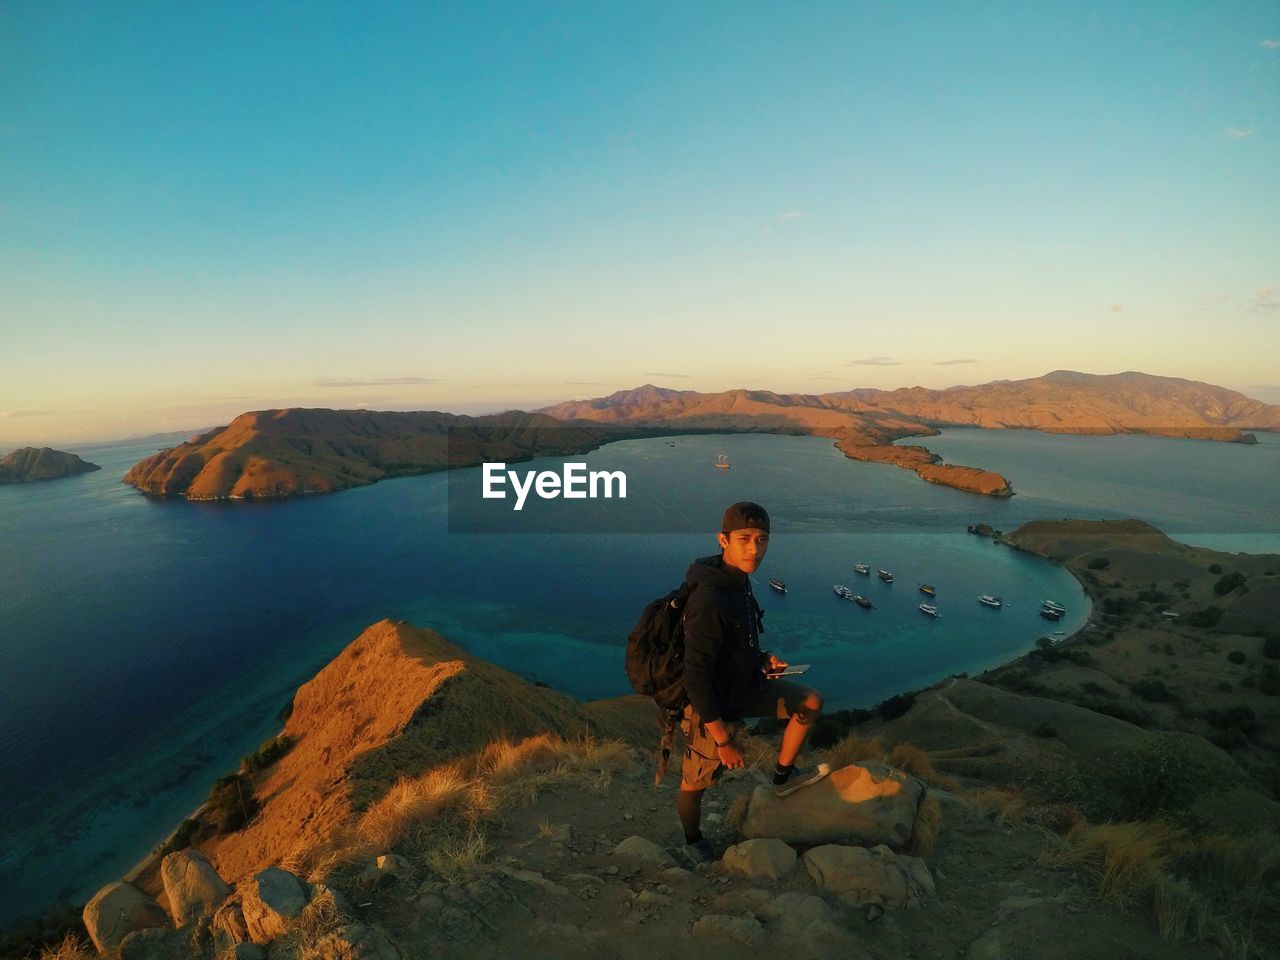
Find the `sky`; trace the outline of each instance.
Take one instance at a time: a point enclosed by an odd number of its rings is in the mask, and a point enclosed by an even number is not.
[[[1102,374],[1130,370],[1213,382],[1280,404],[1280,5],[1267,2],[806,3],[125,4],[8,0],[0,6],[0,437],[11,442],[75,442],[215,426],[246,410],[297,406],[482,412],[606,394],[645,383],[708,391],[742,387],[804,393],[1017,379],[1064,368]]]

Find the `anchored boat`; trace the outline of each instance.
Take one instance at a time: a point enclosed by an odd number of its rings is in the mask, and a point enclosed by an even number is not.
[[[860,595],[855,595],[852,599],[856,604],[865,609],[872,609],[873,605],[871,601],[865,597]]]
[[[854,570],[859,574],[869,576],[870,569],[868,564],[860,562],[854,564]]]
[[[878,569],[878,575],[879,579],[887,583],[892,583],[894,579],[892,573],[883,569]]]
[[[786,584],[781,580],[777,578],[769,578],[768,583],[771,588],[778,592],[785,594],[787,590]]]
[[[936,595],[936,589],[934,586],[924,583],[919,583],[919,591],[931,597]]]
[[[925,603],[918,604],[918,609],[923,613],[931,617],[936,618],[940,616],[937,606]]]
[[[984,594],[978,598],[980,603],[986,606],[994,608],[1000,608],[1004,605],[1002,599],[999,597]]]

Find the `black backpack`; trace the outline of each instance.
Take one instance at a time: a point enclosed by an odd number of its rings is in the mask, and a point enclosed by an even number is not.
[[[684,638],[683,619],[687,600],[694,587],[685,582],[676,589],[648,604],[628,637],[626,655],[626,672],[634,690],[653,699],[662,711],[681,712],[688,701],[683,682],[684,652]]]
[[[653,699],[658,707],[657,724],[660,731],[658,762],[654,783],[658,786],[665,775],[674,740],[674,733],[688,700],[683,681],[684,653],[684,636],[683,619],[688,598],[694,587],[685,581],[677,589],[648,603],[628,638],[626,656],[626,672],[634,690]]]

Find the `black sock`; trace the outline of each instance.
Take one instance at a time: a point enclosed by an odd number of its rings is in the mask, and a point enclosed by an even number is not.
[[[794,764],[784,765],[780,763],[776,764],[772,782],[776,785],[781,785],[787,782],[794,768]]]
[[[679,790],[677,800],[677,810],[686,839],[686,844],[694,844],[703,838],[700,828],[700,815],[703,790]]]

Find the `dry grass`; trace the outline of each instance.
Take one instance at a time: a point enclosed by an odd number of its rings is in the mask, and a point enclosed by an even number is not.
[[[908,852],[915,856],[926,856],[932,852],[940,835],[943,818],[941,803],[937,797],[928,793],[917,809],[912,831]]]
[[[1180,844],[1181,837],[1175,829],[1159,821],[1136,822],[1087,826],[1072,833],[1058,851],[1046,853],[1045,859],[1054,864],[1074,867],[1089,877],[1102,899],[1121,907],[1132,907],[1150,898],[1159,877],[1165,873]]]
[[[501,820],[505,809],[533,803],[543,790],[565,785],[594,792],[607,789],[615,772],[632,764],[629,748],[619,741],[569,740],[543,733],[518,742],[500,738],[465,760],[432,769],[419,777],[403,777],[353,823],[341,826],[322,841],[296,848],[281,865],[313,882],[323,882],[380,854],[396,850],[445,879],[456,880],[475,872],[491,851],[484,828]]]
[[[884,762],[887,749],[879,738],[863,739],[855,735],[851,734],[828,749],[826,758],[833,770],[855,763],[870,761]]]
[[[1029,796],[1021,790],[1001,788],[989,788],[973,791],[963,795],[964,800],[974,812],[980,816],[989,817],[1002,826],[1024,823],[1031,813]]]
[[[735,798],[725,816],[724,823],[733,836],[739,840],[743,839],[743,829],[750,805],[751,795],[744,793]]]
[[[89,942],[72,933],[67,933],[59,943],[42,947],[39,956],[39,960],[97,960],[97,952]]]

